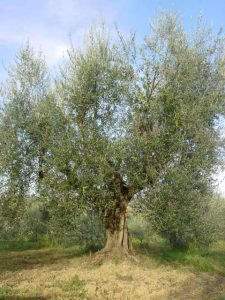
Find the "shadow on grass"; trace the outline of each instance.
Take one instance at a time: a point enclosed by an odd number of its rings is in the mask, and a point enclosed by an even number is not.
[[[205,299],[224,300],[223,294],[220,293],[224,291],[225,283],[225,278],[220,276],[196,276],[194,280],[189,279],[184,282],[181,287],[170,292],[168,300],[169,299],[197,299],[201,300]]]
[[[34,268],[38,266],[43,266],[55,264],[64,262],[62,263],[66,264],[70,262],[68,260],[76,257],[78,258],[98,250],[98,248],[90,246],[84,246],[76,245],[68,247],[55,247],[50,248],[44,247],[39,244],[30,242],[8,242],[4,244],[0,243],[0,271],[16,271],[26,269],[30,269]]]
[[[43,248],[44,244],[40,242],[24,241],[6,241],[0,240],[0,253],[3,252],[8,251],[12,251],[19,252],[29,250],[37,250]]]
[[[26,299],[33,300],[47,300],[48,298],[36,296],[32,297],[28,296],[27,297],[25,296],[15,296],[11,295],[13,296],[3,296],[1,297],[0,295],[0,300],[22,300]]]

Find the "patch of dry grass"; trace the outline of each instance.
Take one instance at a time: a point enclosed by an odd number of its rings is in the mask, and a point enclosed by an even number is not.
[[[225,277],[214,274],[200,273],[195,273],[187,269],[174,268],[173,266],[162,264],[153,259],[146,262],[146,258],[142,256],[139,263],[124,260],[119,263],[109,261],[99,266],[94,266],[89,264],[90,260],[87,256],[80,257],[74,256],[73,251],[58,249],[41,249],[37,250],[27,250],[20,252],[2,252],[0,255],[0,299],[77,299],[102,300],[121,299],[126,300],[138,299],[149,300],[153,299],[157,300],[170,299],[194,299],[198,300],[215,299],[223,299],[221,295],[225,295]]]

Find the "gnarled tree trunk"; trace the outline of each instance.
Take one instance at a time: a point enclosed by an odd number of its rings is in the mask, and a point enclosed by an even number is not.
[[[131,240],[128,229],[126,217],[127,209],[128,204],[132,197],[132,195],[119,174],[116,174],[114,178],[115,179],[114,186],[114,205],[107,211],[106,218],[106,244],[102,252],[109,252],[116,255],[133,255],[133,250]]]
[[[106,244],[104,250],[104,251],[113,252],[116,254],[133,254],[133,252],[131,240],[129,234],[126,218],[126,210],[117,207],[116,209],[111,209],[108,216],[107,215],[106,226]]]

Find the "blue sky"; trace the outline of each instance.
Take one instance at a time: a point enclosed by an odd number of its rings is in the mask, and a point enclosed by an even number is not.
[[[35,49],[42,49],[48,63],[51,68],[58,63],[65,53],[69,43],[69,36],[71,35],[75,46],[81,44],[83,35],[92,23],[100,18],[104,19],[109,27],[113,27],[116,22],[123,33],[136,30],[138,39],[148,32],[148,20],[154,20],[157,12],[160,8],[167,9],[179,12],[184,21],[187,30],[190,30],[191,18],[196,19],[200,14],[204,15],[209,24],[213,24],[216,32],[221,26],[225,28],[225,0],[183,0],[178,1],[160,0],[76,0],[0,0],[0,82],[6,77],[6,68],[11,63],[16,52],[28,39]],[[225,173],[220,173],[218,177],[220,182],[220,188],[225,196]]]
[[[122,31],[126,32],[130,30],[135,30],[139,38],[148,32],[148,19],[154,19],[158,8],[177,10],[183,18],[187,29],[190,25],[191,17],[195,18],[201,13],[205,16],[209,23],[214,23],[216,31],[221,26],[225,26],[225,1],[219,0],[195,0],[174,1],[162,0],[91,0],[0,0],[0,79],[4,78],[4,65],[7,66],[17,49],[29,39],[32,45],[36,48],[42,48],[48,62],[52,66],[61,58],[67,47],[69,39],[69,35],[71,34],[75,44],[80,44],[84,33],[92,22],[99,19],[100,17],[104,18],[109,26],[113,26],[114,22],[118,24]]]

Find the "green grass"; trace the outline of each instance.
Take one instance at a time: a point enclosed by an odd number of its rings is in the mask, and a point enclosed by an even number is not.
[[[205,250],[203,249],[198,250],[192,249],[182,252],[183,251],[175,251],[169,250],[161,252],[160,258],[161,260],[172,264],[176,264],[188,266],[192,267],[196,271],[212,273],[216,273],[220,275],[225,276],[225,242],[223,248],[224,249],[220,249],[215,245],[210,248]]]
[[[2,297],[10,296],[12,293],[12,289],[8,287],[0,287],[0,299],[5,299]]]
[[[6,251],[15,251],[19,252],[29,250],[35,250],[43,248],[44,244],[40,242],[24,241],[0,241],[0,253]]]
[[[66,282],[57,282],[54,286],[61,288],[64,292],[68,293],[72,296],[77,298],[74,299],[84,299],[85,297],[86,292],[85,289],[85,283],[82,279],[81,281],[78,275],[75,275],[70,281]]]
[[[21,253],[29,250],[33,250],[50,249],[55,250],[56,253],[62,252],[69,256],[81,256],[96,252],[100,248],[98,247],[75,244],[67,246],[66,245],[62,245],[55,243],[47,243],[44,241],[37,242],[27,241],[1,241],[0,239],[0,255],[4,253],[10,252]]]
[[[217,274],[225,277],[225,242],[221,241],[216,243],[212,245],[207,249],[191,248],[185,251],[174,250],[165,242],[163,243],[161,239],[158,243],[155,240],[152,244],[151,242],[141,245],[136,244],[136,249],[146,255],[151,262],[154,261],[161,264],[165,264],[170,265],[176,268],[183,267],[189,267],[192,271],[203,272],[207,272],[213,274]]]

